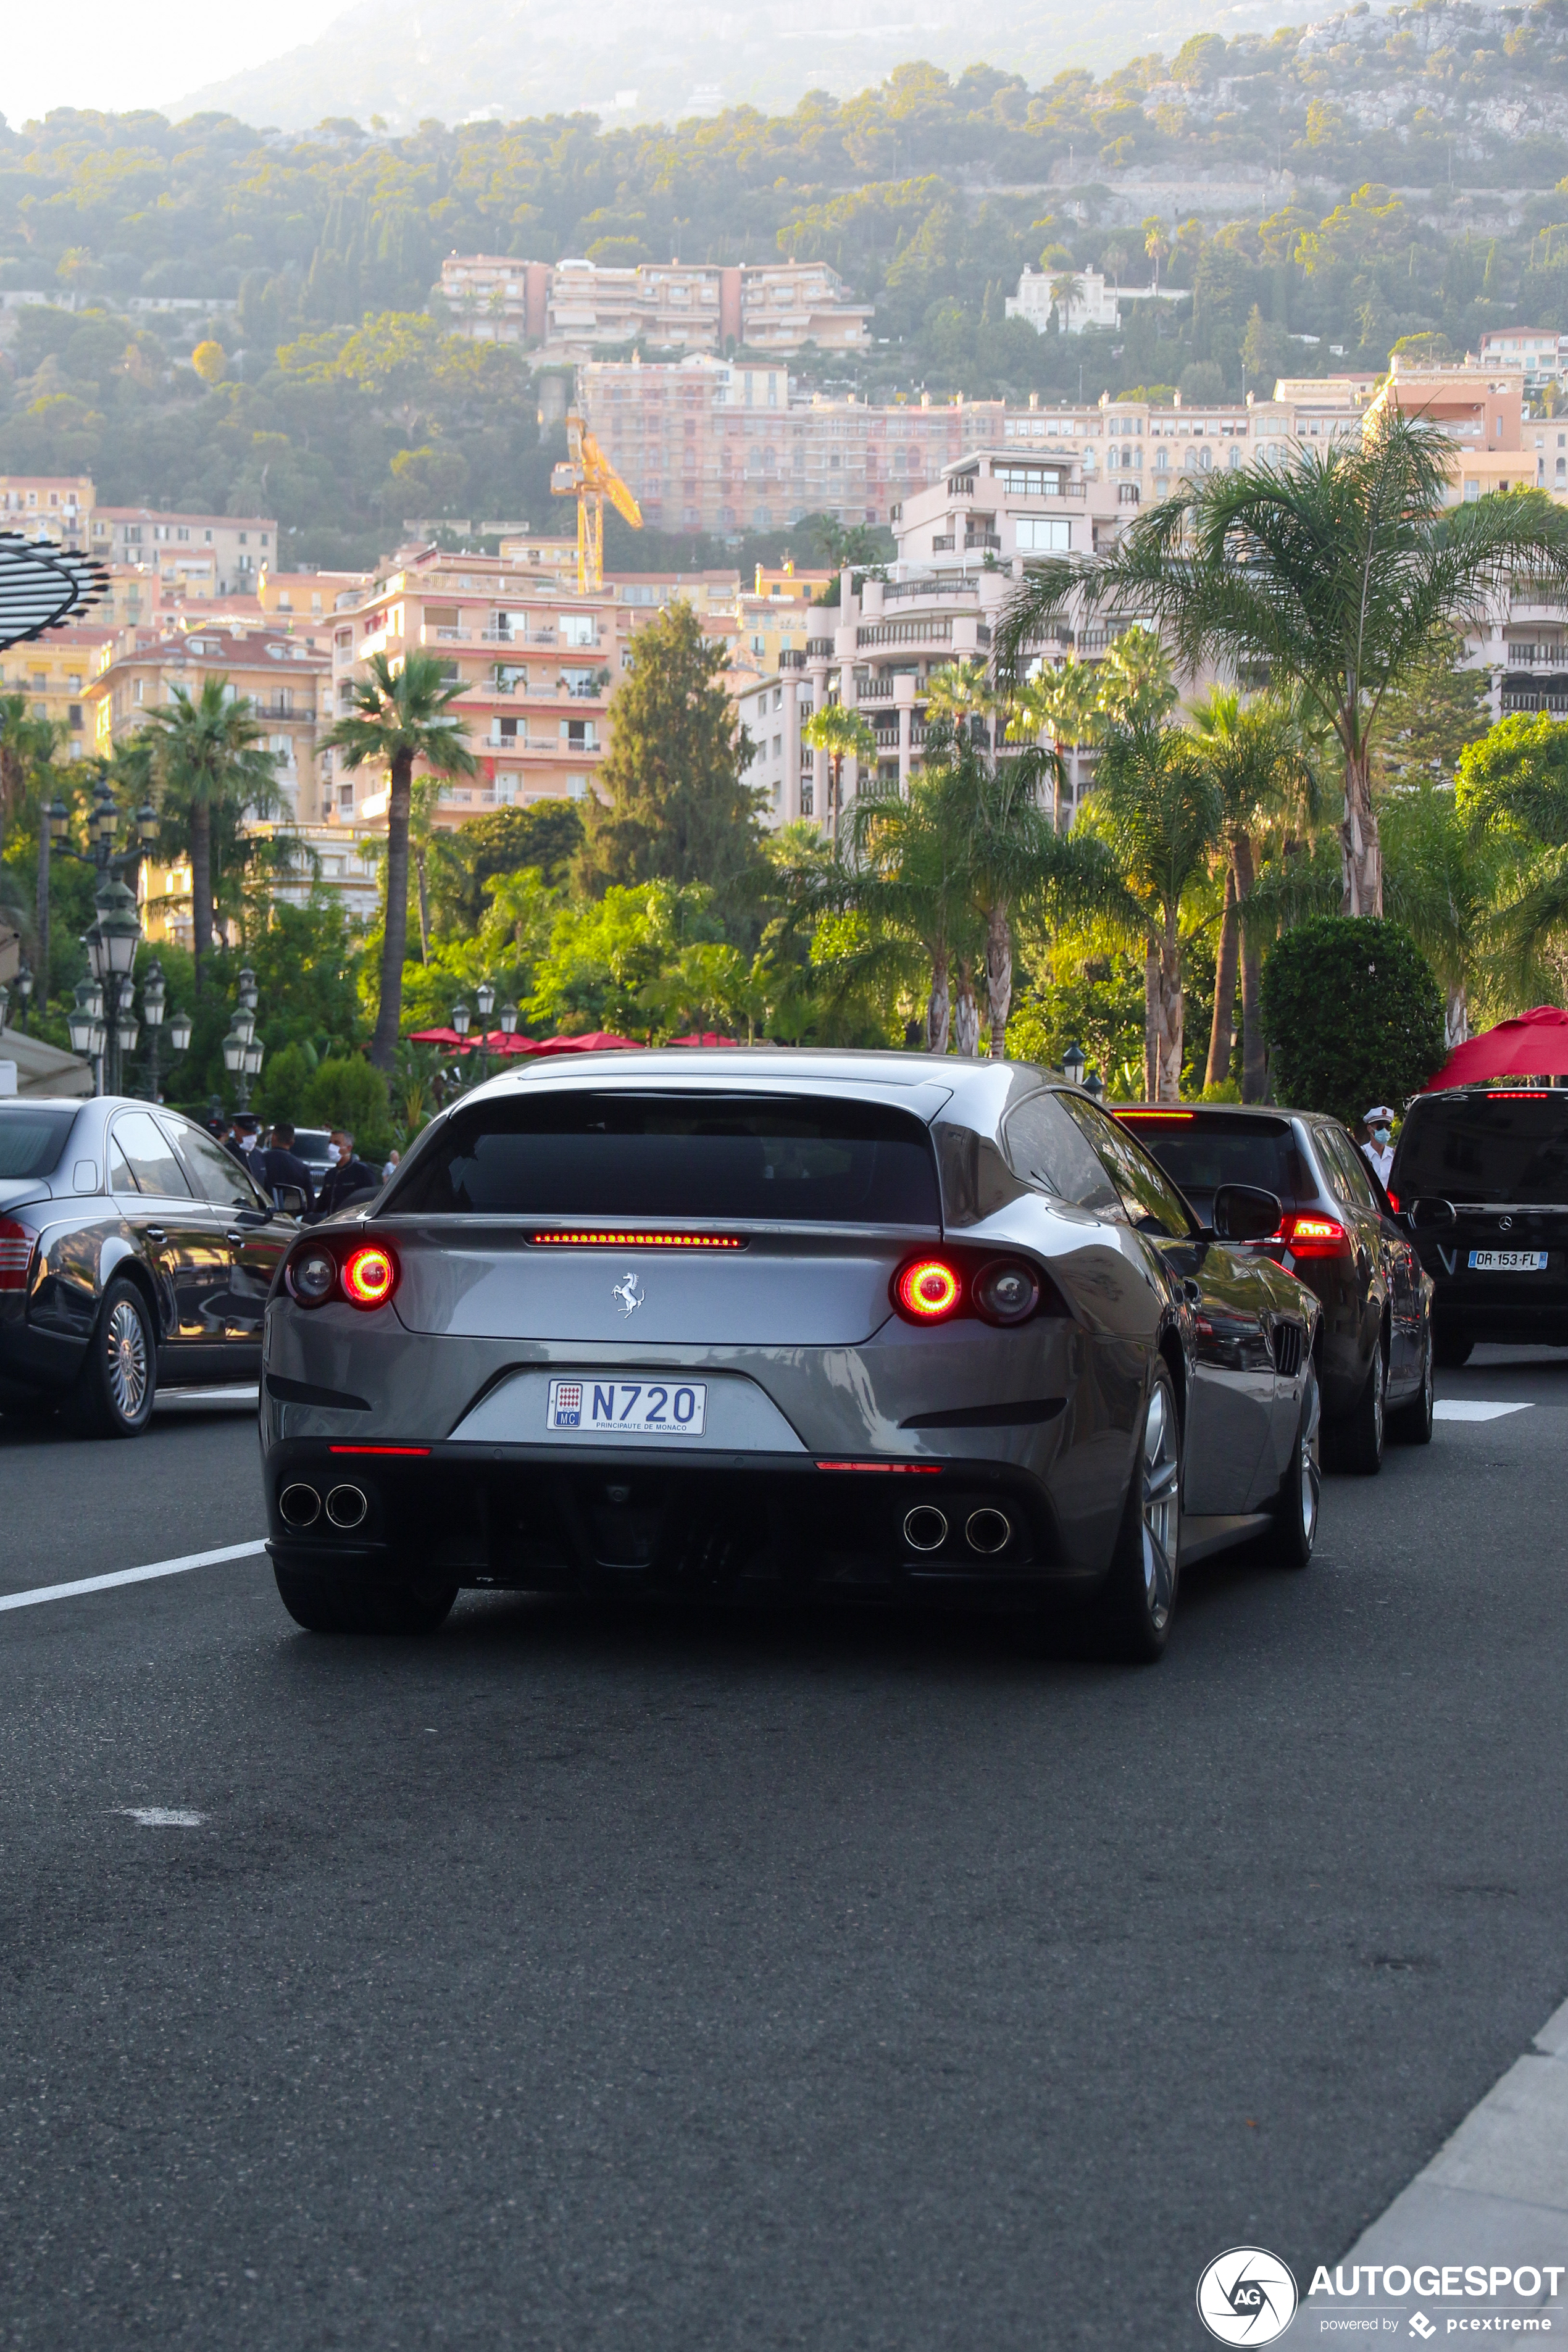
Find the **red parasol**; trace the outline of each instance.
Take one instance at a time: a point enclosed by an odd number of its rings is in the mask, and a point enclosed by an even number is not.
[[[739,1046],[740,1041],[736,1038],[710,1033],[701,1033],[668,1039],[668,1043],[671,1046],[709,1048]]]
[[[1436,1091],[1503,1076],[1545,1076],[1568,1077],[1568,1012],[1551,1006],[1539,1006],[1473,1037],[1457,1048],[1447,1062],[1427,1082],[1423,1091]]]
[[[580,1034],[557,1036],[538,1042],[531,1049],[537,1054],[551,1055],[562,1053],[621,1049],[641,1049],[639,1042],[611,1033],[600,1031]]]

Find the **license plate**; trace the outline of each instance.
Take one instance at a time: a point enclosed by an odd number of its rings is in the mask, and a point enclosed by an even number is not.
[[[1533,1273],[1545,1270],[1549,1262],[1546,1251],[1498,1249],[1473,1249],[1468,1255],[1468,1266],[1475,1271]]]
[[[689,1437],[703,1433],[706,1395],[705,1384],[585,1380],[551,1381],[546,1415],[548,1433],[587,1433],[606,1435],[625,1433]]]

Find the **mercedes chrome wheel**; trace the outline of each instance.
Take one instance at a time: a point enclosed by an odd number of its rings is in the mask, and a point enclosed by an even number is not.
[[[75,1391],[76,1418],[93,1434],[127,1438],[140,1434],[151,1418],[156,1381],[156,1341],[150,1310],[142,1294],[134,1283],[123,1276],[111,1280],[106,1290],[95,1331]]]

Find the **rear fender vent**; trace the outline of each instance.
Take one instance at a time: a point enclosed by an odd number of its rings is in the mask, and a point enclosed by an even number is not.
[[[1277,1324],[1275,1330],[1275,1358],[1277,1372],[1283,1378],[1294,1378],[1300,1369],[1304,1359],[1306,1340],[1304,1326],[1298,1322],[1287,1320]]]

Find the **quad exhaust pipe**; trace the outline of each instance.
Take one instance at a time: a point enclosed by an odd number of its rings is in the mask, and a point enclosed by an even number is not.
[[[289,1526],[301,1530],[315,1525],[324,1508],[321,1496],[314,1486],[299,1481],[283,1488],[278,1500],[280,1515]],[[368,1500],[363,1491],[353,1485],[341,1484],[331,1489],[325,1498],[325,1514],[332,1526],[344,1532],[359,1526],[368,1514]]]
[[[1005,1550],[1012,1538],[1013,1525],[1006,1513],[994,1507],[983,1507],[972,1511],[964,1524],[964,1539],[970,1551],[983,1557],[993,1557]],[[905,1543],[914,1551],[927,1555],[938,1551],[947,1540],[950,1527],[945,1514],[934,1505],[923,1504],[911,1508],[904,1517],[902,1530]]]

